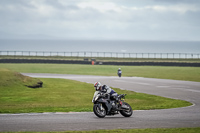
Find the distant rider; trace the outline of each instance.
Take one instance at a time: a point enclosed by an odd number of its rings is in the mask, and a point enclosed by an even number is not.
[[[118,70],[118,76],[121,77],[122,72],[120,67]]]
[[[101,92],[106,93],[104,94],[108,94],[108,96],[113,98],[117,96],[118,94],[112,89],[108,86],[106,85],[101,85],[101,83],[99,82],[95,82],[94,85],[96,91],[95,91],[92,102],[94,102],[94,99],[97,94]]]

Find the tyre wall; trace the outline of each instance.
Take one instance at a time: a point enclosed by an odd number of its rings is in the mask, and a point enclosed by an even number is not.
[[[194,67],[200,67],[200,63],[192,63],[176,62],[95,62],[95,65],[118,65],[123,66],[121,65],[130,66],[177,66]],[[92,64],[92,62],[90,61],[85,61],[69,60],[53,60],[37,59],[0,59],[0,63],[40,63],[57,64]]]

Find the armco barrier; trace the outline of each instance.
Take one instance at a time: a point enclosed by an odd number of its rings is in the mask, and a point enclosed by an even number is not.
[[[122,65],[131,66],[182,66],[189,67],[187,66],[194,67],[200,67],[200,63],[192,63],[176,62],[97,62],[94,64],[99,65],[117,65],[124,66]],[[36,59],[0,59],[0,63],[41,63],[58,64],[91,64],[91,61],[84,61],[68,60],[52,60]]]
[[[190,67],[200,67],[200,63],[187,63],[179,62],[181,63],[177,62],[102,62],[99,64],[106,65],[118,65],[123,66],[121,65],[132,66],[175,66]]]

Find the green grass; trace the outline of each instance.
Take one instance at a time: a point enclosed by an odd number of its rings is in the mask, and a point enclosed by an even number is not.
[[[24,83],[24,79],[29,78],[25,83],[32,83],[32,80],[37,80],[39,79],[31,78],[26,76],[22,76],[21,74],[5,69],[0,69],[1,80],[0,85],[0,113],[18,113],[41,112],[75,112],[88,111],[92,111],[93,104],[91,101],[94,93],[93,84],[90,84],[71,80],[63,79],[41,79],[44,83],[42,88],[35,89],[26,87]],[[134,110],[141,110],[158,109],[175,108],[179,107],[190,106],[191,103],[184,101],[171,99],[157,96],[140,93],[136,93],[131,91],[116,89],[118,88],[114,88],[119,94],[123,94],[123,93],[127,94],[126,101],[131,105]]]
[[[200,67],[179,67],[149,66],[122,66],[102,65],[82,65],[62,64],[0,64],[0,68],[8,68],[8,69],[20,72],[29,73],[50,73],[65,74],[69,74],[90,75],[98,75],[113,76],[117,76],[117,71],[119,67],[122,69],[122,76],[132,77],[145,77],[150,78],[171,79],[178,80],[195,81],[200,82]]]
[[[3,87],[9,87],[15,84],[17,85],[32,86],[37,85],[38,82],[40,82],[40,80],[35,78],[33,78],[26,76],[21,75],[20,73],[8,70],[9,69],[0,68],[0,86]]]
[[[84,111],[91,111],[92,103],[91,104],[92,91],[86,92],[90,89],[87,89],[91,86],[88,84],[76,81],[61,79],[42,79],[42,80],[44,84],[42,88],[33,89],[22,85],[15,85],[8,87],[1,87],[0,92],[1,90],[0,99],[0,112],[3,113],[18,113],[39,112],[68,112],[73,111],[77,112]]]
[[[159,128],[155,129],[125,129],[109,130],[102,130],[86,131],[72,131],[56,132],[50,132],[53,133],[198,133],[200,132],[200,128]],[[36,133],[34,132],[17,132],[20,133]],[[39,133],[48,133],[46,132],[36,132]],[[4,133],[10,133],[8,132],[1,132]]]

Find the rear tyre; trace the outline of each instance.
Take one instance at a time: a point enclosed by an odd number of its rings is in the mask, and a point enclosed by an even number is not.
[[[104,118],[106,115],[106,109],[102,106],[98,104],[94,104],[93,108],[93,112],[96,113],[94,114],[100,118]]]
[[[132,115],[133,111],[131,107],[128,103],[123,102],[123,104],[129,109],[123,110],[121,110],[120,113],[125,117],[130,117]]]

